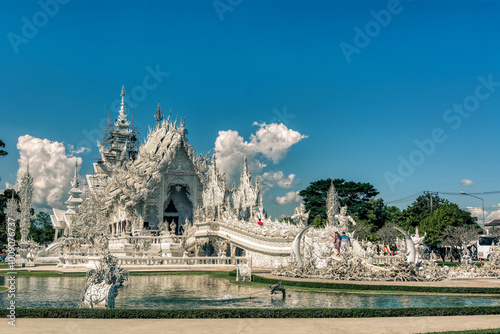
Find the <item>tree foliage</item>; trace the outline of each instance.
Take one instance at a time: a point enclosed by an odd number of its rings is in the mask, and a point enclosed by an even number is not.
[[[43,212],[39,212],[36,216],[36,218],[31,220],[31,224],[28,235],[28,239],[32,239],[36,242],[40,244],[46,245],[51,243],[54,239],[54,235],[55,231],[52,225],[49,214]]]
[[[8,154],[5,150],[0,149],[0,156],[4,156]],[[0,148],[4,148],[5,147],[5,143],[0,139]]]
[[[341,206],[348,206],[348,213],[357,217],[363,215],[370,205],[369,200],[377,195],[378,191],[369,183],[365,183],[349,181],[342,179],[334,179],[333,184],[337,192],[338,199]],[[323,220],[327,220],[326,206],[327,194],[333,179],[325,179],[312,182],[306,189],[300,191],[299,195],[303,197],[306,210],[310,211],[309,222],[311,224],[318,214]]]
[[[431,209],[431,198],[426,195],[421,195],[406,209],[402,211],[401,215],[397,218],[397,224],[407,231],[414,232],[415,228],[419,226],[424,220],[428,218],[432,211],[436,211],[442,205],[449,202],[441,198],[436,195],[432,197],[432,210]]]
[[[444,203],[441,205],[421,221],[419,229],[422,233],[426,232],[427,236],[425,240],[425,244],[430,244],[441,243],[445,236],[444,231],[449,226],[455,227],[462,226],[473,226],[479,228],[476,222],[476,218],[471,216],[470,212],[460,209],[457,204],[451,203],[443,199]]]
[[[5,150],[0,149],[0,156],[4,156],[8,154]],[[4,142],[0,139],[0,148],[4,148],[5,146]],[[1,181],[1,177],[0,179]]]
[[[375,232],[387,224],[396,224],[397,220],[401,213],[400,209],[394,206],[388,206],[384,204],[383,199],[375,199],[371,198],[369,204],[363,214],[357,219],[369,227],[371,232]]]

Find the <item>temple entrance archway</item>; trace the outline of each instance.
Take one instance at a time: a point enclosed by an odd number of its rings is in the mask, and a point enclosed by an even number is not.
[[[171,184],[168,188],[165,201],[163,206],[164,210],[163,217],[163,221],[169,223],[168,230],[172,232],[169,224],[175,223],[175,229],[174,234],[179,235],[180,233],[180,227],[185,224],[186,220],[192,222],[193,218],[193,205],[190,199],[190,191],[188,186],[184,184]]]
[[[167,226],[167,230],[172,234],[177,235],[179,230],[179,213],[173,202],[173,200],[171,199],[164,211],[163,222],[165,222]]]

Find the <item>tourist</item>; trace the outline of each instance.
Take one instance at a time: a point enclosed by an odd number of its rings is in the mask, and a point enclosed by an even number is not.
[[[391,256],[397,255],[397,248],[395,244],[394,243],[390,243],[392,244],[389,244],[389,247]]]
[[[341,241],[341,248],[345,246],[349,246],[350,244],[350,240],[349,236],[347,236],[345,232],[342,232],[342,236],[340,237]]]
[[[340,253],[341,243],[341,237],[337,230],[334,234],[334,247],[337,255],[341,254]]]

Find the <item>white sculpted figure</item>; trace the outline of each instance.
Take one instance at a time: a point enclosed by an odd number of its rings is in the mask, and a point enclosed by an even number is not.
[[[307,222],[309,217],[309,212],[306,212],[305,207],[306,206],[302,203],[297,207],[295,208],[294,213],[291,217],[293,219],[298,221],[298,225],[302,230],[302,228],[307,226]]]
[[[423,257],[424,249],[425,249],[423,245],[425,237],[426,237],[426,233],[422,236],[419,235],[418,226],[416,229],[416,233],[413,235],[411,237],[415,246],[416,252],[416,262],[420,261]]]
[[[340,213],[334,216],[339,222],[339,230],[346,231],[348,230],[348,222],[350,222],[354,225],[356,225],[356,223],[352,217],[348,215],[347,214],[347,206],[343,206],[340,210]]]

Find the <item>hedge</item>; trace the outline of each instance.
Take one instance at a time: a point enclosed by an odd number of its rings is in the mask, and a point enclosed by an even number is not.
[[[420,286],[381,285],[352,284],[348,283],[324,282],[296,281],[282,280],[282,285],[290,287],[303,287],[321,289],[349,290],[372,291],[400,291],[411,292],[434,293],[466,294],[500,294],[500,288],[484,287],[442,287]],[[255,275],[252,275],[252,281],[255,282],[270,284],[275,284],[281,280],[271,279]]]
[[[352,309],[324,308],[288,309],[290,308],[276,309],[253,308],[249,309],[111,309],[65,308],[22,308],[16,309],[16,318],[85,318],[108,319],[213,319],[236,318],[355,318],[378,317],[399,317],[444,316],[487,315],[500,315],[500,306],[477,306],[475,307],[434,307],[412,308],[381,308],[377,309],[359,308]],[[1,308],[0,317],[6,317],[9,310]]]

